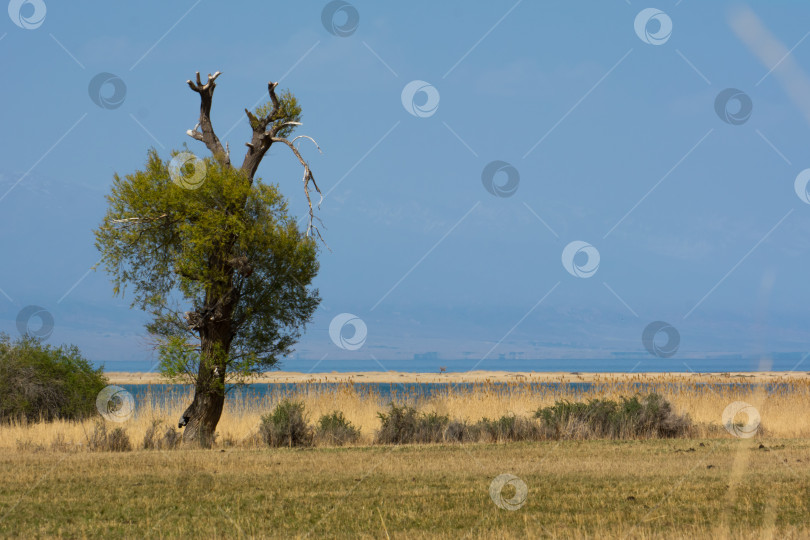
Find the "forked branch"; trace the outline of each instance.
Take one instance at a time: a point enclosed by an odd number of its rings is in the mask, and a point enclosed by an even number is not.
[[[196,71],[196,84],[189,79],[187,83],[191,89],[200,95],[201,101],[199,122],[195,129],[187,131],[188,135],[196,140],[203,142],[217,160],[226,165],[230,165],[229,153],[225,151],[220,141],[215,133],[211,122],[210,115],[214,90],[216,86],[215,80],[222,74],[218,70],[216,73],[208,75],[208,81],[204,84],[201,82],[200,73]],[[197,131],[198,126],[202,131]]]
[[[248,148],[241,168],[252,180],[262,159],[272,144],[272,139],[278,132],[282,126],[273,125],[268,131],[267,126],[284,118],[284,112],[275,91],[278,82],[268,82],[268,90],[273,106],[271,112],[262,117],[258,117],[245,108],[252,131],[253,131],[251,141],[245,144]]]
[[[277,82],[271,82],[267,84],[273,110],[263,116],[258,116],[249,110],[245,109],[252,131],[251,142],[245,143],[248,148],[241,169],[245,174],[252,181],[263,158],[274,142],[283,143],[289,147],[304,168],[303,183],[308,204],[309,220],[307,235],[313,232],[322,240],[320,233],[314,223],[316,219],[310,192],[310,182],[320,197],[319,206],[323,196],[315,180],[309,165],[293,143],[302,137],[313,142],[320,153],[320,148],[312,137],[301,135],[289,140],[278,136],[286,126],[300,125],[296,116],[291,117],[276,94]],[[189,136],[205,144],[218,161],[231,167],[230,152],[224,148],[214,132],[210,118],[210,114],[215,83],[221,72],[217,71],[214,75],[209,74],[207,83],[203,84],[198,71],[196,75],[196,82],[187,81],[190,88],[201,95],[201,108],[199,122],[195,128],[186,132]]]

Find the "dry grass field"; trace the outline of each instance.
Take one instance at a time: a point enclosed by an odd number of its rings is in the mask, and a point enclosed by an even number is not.
[[[504,444],[375,446],[342,448],[189,450],[106,453],[0,450],[0,537],[125,538],[707,538],[808,538],[810,503],[810,442],[801,440],[767,440],[763,449],[755,439],[677,439],[637,441],[572,441]],[[493,479],[504,472],[515,475],[527,486],[525,501],[517,510],[500,509],[488,493]],[[507,486],[500,495],[507,499],[514,497],[514,488]]]
[[[135,416],[121,425],[132,441],[133,452],[89,451],[95,421],[0,424],[0,537],[209,538],[273,537],[456,538],[810,538],[810,416],[810,380],[791,380],[788,386],[772,392],[721,377],[713,387],[666,375],[639,375],[632,378],[602,379],[585,394],[566,386],[538,388],[519,381],[505,386],[483,382],[471,388],[448,389],[426,399],[413,384],[397,388],[394,401],[470,422],[507,414],[530,415],[538,408],[563,400],[580,401],[633,395],[638,381],[669,399],[676,412],[688,414],[698,427],[693,438],[636,440],[585,440],[460,444],[380,445],[372,442],[387,400],[378,394],[359,393],[351,384],[325,386],[316,381],[300,384],[288,397],[304,402],[311,423],[337,409],[362,430],[360,441],[347,447],[269,448],[256,437],[261,416],[271,410],[280,397],[257,396],[227,402],[214,449],[143,450],[142,440],[155,420],[172,426],[191,398],[179,395],[175,400],[137,403]],[[755,437],[739,440],[721,428],[723,408],[735,401],[746,401],[758,410],[762,421]],[[527,495],[514,511],[497,507],[489,492],[494,478],[509,473],[525,483]],[[507,500],[519,494],[508,484],[500,494]]]

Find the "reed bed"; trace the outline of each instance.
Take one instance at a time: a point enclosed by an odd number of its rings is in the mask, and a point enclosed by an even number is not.
[[[751,383],[742,378],[719,377],[708,382],[695,382],[665,375],[640,374],[630,378],[601,378],[587,388],[573,386],[563,381],[494,383],[489,381],[461,386],[445,385],[426,390],[426,386],[417,384],[396,384],[384,396],[376,386],[348,383],[324,383],[315,378],[306,383],[280,386],[269,385],[273,391],[259,392],[252,387],[229,394],[217,433],[217,447],[261,445],[258,433],[261,418],[284,398],[304,403],[309,422],[314,425],[322,415],[339,411],[362,432],[359,444],[371,444],[380,425],[379,415],[391,402],[408,405],[426,413],[434,413],[467,422],[476,422],[484,418],[494,419],[506,415],[531,416],[537,409],[562,401],[616,400],[638,394],[657,393],[669,401],[677,414],[687,414],[698,427],[698,436],[733,437],[722,429],[721,414],[730,403],[740,401],[752,405],[760,413],[761,421],[758,437],[793,438],[810,436],[810,380],[776,380],[766,383]],[[52,422],[13,422],[0,425],[0,448],[25,450],[76,449],[86,447],[94,432],[95,419],[77,422],[59,420]],[[130,437],[134,447],[140,448],[147,430],[157,422],[167,427],[176,426],[177,420],[192,399],[192,390],[166,392],[146,385],[145,392],[137,402],[135,415],[121,425]]]

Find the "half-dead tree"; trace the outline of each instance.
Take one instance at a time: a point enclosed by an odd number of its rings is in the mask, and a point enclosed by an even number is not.
[[[171,160],[164,160],[151,148],[144,168],[124,177],[115,176],[106,217],[95,233],[104,266],[113,276],[115,294],[122,294],[128,285],[134,289],[133,305],[148,311],[153,317],[147,328],[156,341],[163,373],[172,378],[190,377],[195,387],[194,399],[179,422],[185,425],[184,441],[210,446],[225,403],[226,381],[243,380],[268,369],[290,352],[319,303],[318,291],[310,286],[318,270],[316,237],[320,238],[310,192],[321,195],[310,167],[295,142],[304,139],[314,142],[309,136],[290,137],[300,123],[301,109],[291,92],[276,93],[277,82],[268,83],[269,101],[255,110],[245,110],[252,132],[242,164],[234,167],[228,143],[224,147],[211,124],[211,109],[219,71],[202,81],[199,73],[186,83],[200,98],[199,123],[186,134],[205,145],[211,155],[201,160],[175,151]],[[275,185],[265,184],[256,174],[270,147],[277,143],[288,148],[303,167],[303,186],[307,201],[308,223],[303,231],[287,211],[287,203]]]

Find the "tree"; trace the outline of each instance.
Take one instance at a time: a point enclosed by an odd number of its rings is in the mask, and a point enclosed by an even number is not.
[[[242,380],[269,369],[290,352],[320,302],[318,291],[310,286],[318,270],[315,220],[310,195],[310,184],[320,194],[309,166],[294,143],[305,136],[288,138],[300,123],[301,109],[291,92],[275,93],[277,83],[268,83],[270,101],[252,112],[245,109],[253,134],[241,167],[233,166],[228,145],[223,147],[209,119],[218,71],[203,85],[198,71],[195,83],[187,80],[189,87],[201,97],[199,124],[186,134],[205,145],[212,155],[202,160],[187,153],[173,152],[171,161],[162,160],[155,149],[149,150],[145,167],[122,178],[115,174],[106,216],[94,235],[106,269],[112,275],[115,295],[122,295],[128,285],[134,288],[133,305],[145,310],[153,317],[146,329],[155,340],[163,373],[171,378],[187,377],[195,383],[194,400],[184,415],[187,422],[183,441],[209,446],[223,410],[226,380]],[[262,160],[273,143],[286,145],[304,168],[303,182],[309,208],[309,224],[303,232],[288,212],[287,203],[275,185],[265,184],[255,175]]]

